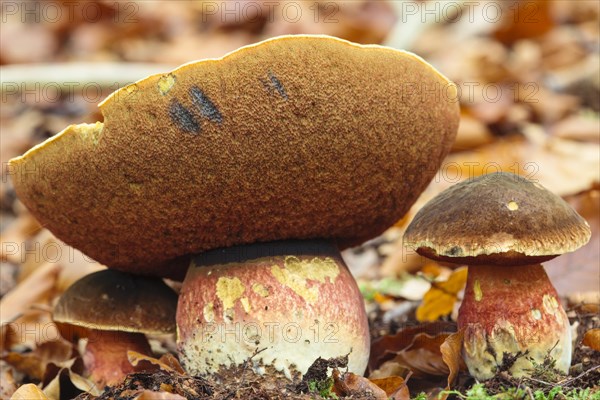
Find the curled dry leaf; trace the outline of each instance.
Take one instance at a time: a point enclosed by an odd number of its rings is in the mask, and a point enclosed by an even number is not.
[[[359,398],[367,397],[374,400],[387,400],[388,396],[385,391],[372,382],[368,379],[349,372],[342,374],[336,369],[333,370],[333,391],[340,396],[355,396]]]
[[[460,291],[465,288],[467,276],[467,268],[463,267],[455,270],[446,281],[440,282],[434,282],[429,290],[423,298],[422,304],[417,308],[416,315],[417,320],[422,321],[434,321],[441,317],[451,313],[456,302]]]
[[[185,374],[184,370],[177,359],[172,355],[168,353],[164,355],[159,359],[139,353],[139,352],[129,350],[127,354],[129,362],[135,367],[139,367],[144,368],[144,364],[149,364],[154,366],[166,372],[173,372],[181,374]]]
[[[452,384],[455,380],[461,370],[466,370],[466,366],[462,357],[462,349],[464,334],[463,330],[459,330],[459,331],[448,336],[440,347],[441,356],[444,362],[447,366],[449,370],[447,390],[449,390]]]
[[[81,393],[88,393],[94,396],[99,396],[102,391],[94,382],[80,375],[68,368],[62,368],[50,382],[45,386],[43,391],[45,395],[52,399],[72,398]]]
[[[25,384],[16,391],[11,398],[11,400],[50,400],[36,385],[32,384]]]
[[[371,379],[369,380],[380,388],[385,391],[386,395],[393,400],[410,400],[410,394],[404,378],[397,376],[390,376],[385,378],[379,379]]]
[[[369,371],[373,371],[380,368],[384,362],[390,360],[399,352],[409,347],[413,342],[418,334],[424,333],[435,336],[442,334],[448,334],[456,332],[456,325],[452,323],[439,321],[438,322],[428,323],[410,327],[403,329],[392,335],[386,335],[376,340],[372,343],[369,364]]]
[[[389,362],[397,363],[410,369],[413,373],[415,378],[420,379],[426,378],[429,376],[445,376],[450,372],[442,357],[441,346],[450,334],[441,334],[434,336],[423,333],[416,335],[410,346],[403,350],[397,353],[396,357]]]
[[[586,332],[583,339],[582,343],[587,346],[588,346],[596,351],[600,351],[600,329],[591,329]]]

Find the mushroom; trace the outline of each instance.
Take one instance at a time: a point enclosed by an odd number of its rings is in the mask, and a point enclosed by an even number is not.
[[[183,365],[194,374],[215,373],[223,366],[239,365],[251,359],[256,369],[261,372],[270,365],[290,378],[294,375],[305,373],[318,357],[327,358],[348,356],[348,369],[363,374],[369,356],[370,340],[368,323],[362,298],[355,281],[344,263],[336,246],[328,241],[293,241],[289,240],[227,248],[205,252],[194,257],[182,288],[177,316],[179,346]]]
[[[326,36],[283,36],[242,48],[219,59],[188,63],[169,73],[151,76],[119,90],[100,104],[104,119],[103,123],[74,125],[11,162],[16,191],[23,203],[57,236],[106,266],[133,273],[183,279],[189,264],[176,262],[198,253],[184,283],[178,311],[179,341],[184,366],[192,373],[208,373],[239,364],[252,354],[257,368],[273,366],[290,376],[305,373],[309,364],[322,354],[350,356],[351,372],[362,373],[367,362],[368,336],[362,300],[336,249],[356,245],[383,232],[403,216],[431,180],[455,139],[459,116],[456,87],[422,59],[410,53],[374,45],[365,46]],[[255,321],[297,323],[302,329],[303,346],[263,338],[253,345],[237,343],[235,334],[226,335],[227,343],[217,335],[204,335],[211,320],[225,328]],[[336,344],[324,344],[329,324],[343,333],[335,336]],[[231,252],[239,254],[234,269],[225,255]],[[309,339],[305,325],[321,330]],[[266,336],[271,328],[260,326]],[[292,354],[292,346],[303,353]]]
[[[464,298],[458,313],[458,327],[464,330],[463,356],[471,375],[480,380],[490,379],[504,363],[512,364],[509,370],[513,376],[520,377],[530,374],[535,364],[542,365],[547,356],[554,360],[556,369],[566,373],[570,367],[572,342],[569,321],[553,287],[541,263],[564,253],[574,251],[589,240],[591,231],[587,222],[563,200],[537,183],[510,173],[494,173],[468,180],[455,185],[441,193],[420,209],[404,234],[405,245],[414,248],[421,255],[439,261],[468,264],[469,268]]]
[[[128,362],[127,351],[132,350],[150,356],[151,350],[145,334],[161,335],[175,332],[175,315],[178,295],[160,279],[136,276],[113,270],[102,270],[90,274],[77,281],[63,293],[53,311],[53,319],[67,332],[71,330],[87,338],[83,360],[92,380],[101,386],[115,384],[121,381],[125,375],[134,371],[134,367]]]

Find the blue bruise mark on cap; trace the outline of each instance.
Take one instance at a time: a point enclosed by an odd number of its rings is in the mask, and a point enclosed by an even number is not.
[[[200,125],[196,120],[193,114],[184,106],[180,102],[175,99],[172,100],[169,110],[169,114],[174,123],[182,130],[191,133],[199,133],[200,129]]]
[[[281,81],[277,78],[273,72],[269,71],[267,75],[268,76],[268,80],[259,77],[259,79],[266,91],[271,95],[277,92],[284,100],[288,100],[288,96],[286,91]]]
[[[190,90],[190,94],[192,98],[193,103],[199,110],[202,116],[209,119],[211,122],[216,122],[221,125],[223,118],[220,112],[216,106],[199,87],[193,86]]]
[[[284,87],[277,77],[271,72],[268,73],[269,79],[272,85],[279,94],[280,96],[286,100],[288,100],[288,97]]]

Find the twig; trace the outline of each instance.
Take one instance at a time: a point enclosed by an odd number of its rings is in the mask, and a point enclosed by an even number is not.
[[[48,85],[57,86],[61,88],[73,88],[81,91],[87,83],[117,89],[121,86],[134,82],[150,75],[172,70],[175,66],[166,64],[111,62],[74,62],[72,63],[20,64],[5,65],[1,67],[0,82],[2,92],[14,92],[24,90],[35,90],[37,85],[41,91]]]
[[[583,372],[577,376],[560,382],[558,384],[562,386],[563,385],[569,385],[573,382],[596,370],[600,369],[600,365],[597,365]]]

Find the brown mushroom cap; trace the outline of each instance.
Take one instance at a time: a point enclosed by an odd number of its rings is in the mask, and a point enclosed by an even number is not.
[[[84,277],[76,282],[62,295],[54,309],[53,318],[56,322],[69,324],[97,330],[130,332],[152,334],[174,333],[176,325],[175,320],[178,295],[160,279],[136,276],[110,269],[95,272]]]
[[[426,257],[437,260],[457,263],[513,265],[538,263],[575,250],[589,241],[591,234],[590,227],[584,219],[562,199],[537,183],[510,173],[492,173],[459,183],[441,193],[425,205],[417,214],[405,232],[404,243]]]
[[[42,223],[60,239],[106,265],[129,272],[181,277],[181,269],[175,271],[170,259],[216,248],[276,240],[321,238],[336,240],[341,247],[358,244],[381,233],[404,215],[434,175],[455,138],[459,117],[456,87],[422,59],[410,53],[374,45],[364,46],[325,36],[285,36],[245,47],[217,60],[205,60],[187,64],[167,74],[154,75],[116,91],[101,104],[104,123],[74,125],[11,162],[15,187],[20,199]]]

